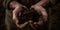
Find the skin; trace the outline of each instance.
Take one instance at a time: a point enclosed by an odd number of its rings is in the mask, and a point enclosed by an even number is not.
[[[13,13],[13,21],[15,22],[16,26],[22,29],[24,27],[29,23],[27,22],[26,22],[23,24],[19,25],[18,22],[18,18],[16,18],[20,15],[17,14],[22,13],[19,11],[21,11],[23,6],[25,9],[26,7],[22,5],[15,1],[12,1],[10,4],[10,8],[14,8]]]
[[[40,14],[41,13],[46,22],[48,15],[45,8],[44,7],[44,6],[48,5],[46,4],[50,2],[47,0],[42,0],[36,4],[31,6],[31,8],[33,8]]]
[[[14,8],[13,13],[13,19],[15,22],[16,26],[20,28],[24,28],[29,22],[30,24],[30,26],[34,29],[33,25],[30,21],[23,23],[25,24],[20,24],[19,26],[18,22],[18,18],[17,18],[19,15],[18,16],[19,12],[21,16],[21,12],[20,12],[23,8],[22,7],[26,8],[26,9],[28,8],[23,5],[15,1],[13,1],[10,3],[10,7],[13,8]],[[30,9],[32,8],[36,10],[39,14],[41,13],[43,17],[44,21],[47,21],[48,15],[45,8],[42,8],[50,1],[46,0],[41,0],[41,1],[37,3],[34,5],[32,5]],[[39,25],[41,25],[43,21],[40,22],[40,20],[36,23]]]
[[[34,5],[32,5],[30,9],[32,8],[36,10],[39,14],[41,13],[43,17],[45,23],[47,21],[48,15],[45,8],[43,7],[46,6],[49,2],[49,0],[41,0],[41,1],[37,3]],[[37,25],[43,26],[43,21],[40,17],[38,22],[34,22],[34,24],[39,24]],[[33,26],[32,24],[31,28]],[[33,27],[33,29],[34,29],[34,28]]]

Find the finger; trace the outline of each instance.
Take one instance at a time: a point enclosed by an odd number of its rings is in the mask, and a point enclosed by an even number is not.
[[[38,23],[34,22],[35,25]]]
[[[29,9],[25,6],[22,7],[25,8],[27,10]]]
[[[17,26],[18,27],[22,29],[23,28],[29,23],[27,22],[23,23],[25,24],[16,24]]]
[[[34,22],[35,27],[38,27],[37,22]]]
[[[41,26],[42,24],[43,26],[43,21],[40,21],[36,23]]]
[[[18,19],[14,18],[13,20],[15,24],[18,23]]]
[[[19,16],[21,16],[21,13],[19,13]]]
[[[28,24],[28,22],[25,22],[25,24]]]
[[[21,29],[23,28],[23,25],[16,24],[17,27]]]
[[[29,23],[32,23],[34,21],[30,20],[29,19]]]
[[[33,25],[33,24],[30,23],[30,25],[34,30],[35,28]]]
[[[32,5],[30,9],[33,9],[35,7],[33,6]]]
[[[19,25],[16,21],[16,26],[19,27]]]

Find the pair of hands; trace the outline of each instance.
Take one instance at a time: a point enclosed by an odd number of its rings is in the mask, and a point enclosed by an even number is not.
[[[31,27],[34,28],[31,22],[32,21],[26,22],[24,24],[20,24],[19,26],[18,21],[19,23],[18,18],[19,17],[16,17],[21,15],[21,12],[20,12],[23,8],[28,9],[26,6],[20,4],[17,6],[19,6],[17,10],[13,10],[13,20],[14,20],[17,27],[22,28],[24,27],[30,22]],[[44,17],[48,16],[46,15],[46,13],[47,15],[46,10],[43,9],[42,6],[40,6],[37,4],[33,5],[32,5],[30,9],[32,8],[38,12],[40,15],[40,11],[42,13],[43,17],[43,18],[48,19]],[[40,23],[41,26],[41,23],[42,22],[38,22],[38,25]],[[47,16],[44,16],[45,15]]]

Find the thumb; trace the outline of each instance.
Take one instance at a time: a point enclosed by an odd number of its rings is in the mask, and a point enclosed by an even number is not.
[[[35,6],[31,6],[30,9],[31,9]]]
[[[31,5],[30,10],[35,10],[35,8],[36,7],[32,6]]]

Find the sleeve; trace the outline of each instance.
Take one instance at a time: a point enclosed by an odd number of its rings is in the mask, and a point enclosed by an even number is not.
[[[12,0],[4,0],[3,5],[5,9],[10,9],[9,4],[11,1]]]

